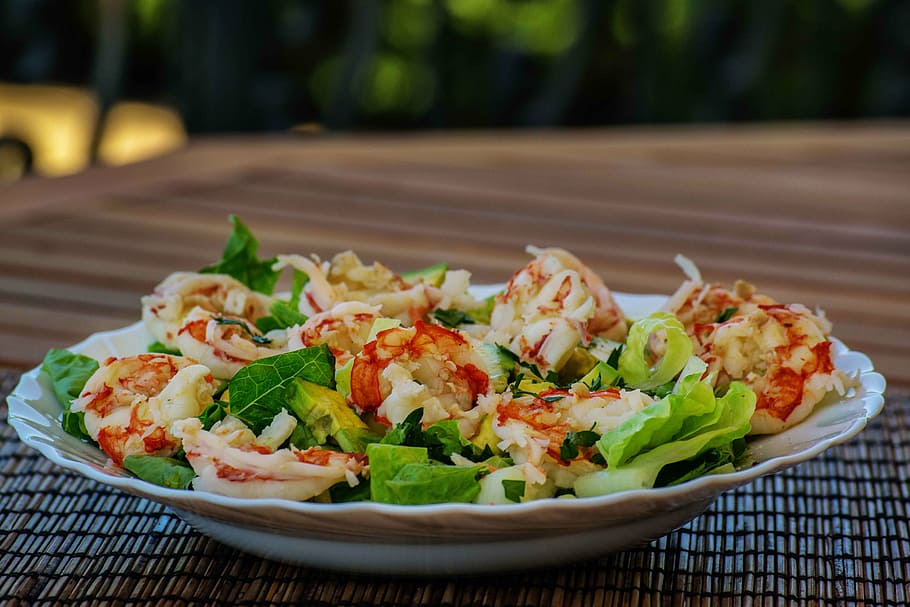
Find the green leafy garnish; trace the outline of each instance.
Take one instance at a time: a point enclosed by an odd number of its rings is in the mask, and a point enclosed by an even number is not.
[[[371,485],[369,481],[362,479],[358,484],[352,487],[345,481],[336,484],[329,488],[329,493],[332,503],[340,503],[371,500]]]
[[[398,445],[423,448],[427,450],[429,457],[438,461],[449,462],[452,454],[458,454],[474,459],[486,455],[483,449],[463,437],[455,420],[444,420],[431,425],[424,431],[422,427],[423,408],[418,408],[410,413],[405,420],[398,424],[382,438],[381,443],[389,445]]]
[[[230,413],[248,425],[257,434],[262,431],[281,410],[287,406],[288,388],[291,382],[298,377],[322,386],[334,388],[334,358],[327,345],[321,345],[285,353],[255,361],[241,368],[230,381],[228,388],[230,395]]]
[[[182,354],[180,350],[169,348],[161,342],[156,340],[147,346],[147,352],[152,353],[158,353],[172,355],[177,356],[181,356]]]
[[[185,462],[172,458],[147,455],[128,455],[124,458],[123,467],[145,481],[161,486],[176,489],[187,489],[196,475],[193,469]]]
[[[291,294],[289,302],[280,300],[273,302],[270,308],[270,316],[262,317],[255,321],[257,328],[264,333],[276,329],[285,329],[297,325],[301,325],[307,321],[307,316],[299,312],[299,303],[303,288],[309,280],[309,276],[300,270],[294,269]]]
[[[259,243],[249,230],[236,215],[230,215],[230,220],[233,225],[233,229],[223,251],[221,261],[201,269],[199,273],[206,273],[227,274],[254,290],[271,296],[280,273],[271,268],[275,264],[276,258],[261,260],[256,256]]]
[[[64,431],[82,440],[92,441],[85,427],[83,412],[72,412],[70,408],[72,399],[78,398],[87,381],[99,367],[99,363],[92,358],[63,349],[50,349],[42,362],[42,370],[49,376],[54,393],[63,407],[62,426]]]
[[[595,445],[600,438],[600,435],[592,430],[575,432],[569,431],[560,447],[560,459],[568,461],[574,459],[579,456],[579,451],[578,447],[591,447]]]
[[[202,413],[198,416],[202,424],[204,430],[210,430],[215,423],[224,419],[227,414],[228,404],[217,400],[205,408]]]
[[[738,307],[727,307],[723,312],[719,314],[715,320],[715,323],[722,323],[728,320],[738,311]]]
[[[467,313],[461,310],[455,309],[437,309],[430,313],[441,324],[448,328],[454,329],[463,324],[474,324],[475,320]]]
[[[742,456],[740,440],[748,434],[756,400],[755,393],[740,382],[733,382],[724,397],[715,397],[708,382],[698,381],[698,375],[692,375],[680,384],[685,388],[645,408],[616,429],[605,433],[596,444],[606,461],[607,469],[580,476],[574,484],[575,493],[580,497],[653,487],[658,483],[671,484],[722,468],[727,469]]]
[[[526,486],[526,481],[522,480],[513,480],[505,479],[501,481],[506,499],[516,503],[520,503],[525,494]]]
[[[681,371],[688,361],[693,349],[692,343],[681,322],[674,316],[665,312],[656,312],[633,323],[629,331],[625,348],[619,356],[617,369],[627,385],[638,389],[647,390],[655,388],[670,381]],[[652,363],[652,354],[649,350],[649,337],[656,333],[664,333],[666,341],[665,351],[656,363]]]
[[[271,339],[257,334],[253,332],[247,323],[243,321],[216,316],[212,318],[217,324],[222,325],[237,326],[243,329],[250,337],[253,342],[262,345],[266,345],[272,343]]]

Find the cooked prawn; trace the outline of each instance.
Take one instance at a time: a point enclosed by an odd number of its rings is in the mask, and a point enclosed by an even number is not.
[[[107,359],[87,382],[80,397],[72,402],[72,411],[84,412],[85,425],[89,434],[116,464],[122,466],[125,456],[146,454],[168,456],[179,450],[180,442],[171,432],[171,426],[175,421],[199,415],[213,400],[215,382],[209,369],[189,358],[160,354],[140,354],[135,356]]]
[[[176,337],[187,314],[196,307],[218,314],[228,314],[252,323],[258,318],[268,315],[273,299],[265,295],[254,291],[230,276],[219,274],[203,274],[183,272],[175,272],[157,286],[152,294],[142,297],[142,318],[151,335],[169,348],[177,348]]]
[[[834,367],[831,352],[832,342],[825,338],[831,326],[825,318],[816,315],[800,304],[756,305],[753,310],[720,323],[695,324],[693,331],[694,350],[708,365],[710,371],[717,373],[717,385],[724,386],[735,380],[742,381],[756,392],[758,399],[752,422],[752,435],[779,432],[806,418],[821,399],[833,389],[843,396],[850,383],[849,377]]]
[[[548,462],[569,465],[561,456],[561,447],[568,433],[591,430],[600,434],[619,427],[625,420],[654,402],[653,398],[638,390],[620,390],[611,388],[591,392],[585,384],[577,383],[569,389],[548,389],[536,395],[525,395],[511,399],[507,393],[497,407],[492,430],[500,439],[499,448],[506,450],[517,463],[528,462],[539,466]],[[573,459],[587,460],[586,453],[582,449],[579,456]]]
[[[173,431],[181,440],[188,460],[198,476],[193,482],[194,489],[235,497],[254,498],[265,497],[304,500],[317,496],[337,483],[347,481],[351,487],[359,483],[357,476],[364,468],[364,456],[322,449],[317,447],[301,450],[291,447],[277,450],[272,446],[264,444],[237,419],[229,417],[217,423],[207,432],[198,418],[185,419],[174,424]]]
[[[339,303],[327,311],[311,316],[303,325],[289,328],[287,335],[288,339],[287,348],[290,351],[321,344],[327,344],[335,357],[336,366],[342,366],[361,350],[368,339],[373,322],[380,317],[379,307],[353,301]]]
[[[306,273],[310,279],[304,289],[300,304],[300,311],[308,315],[324,312],[343,302],[356,301],[380,307],[380,313],[386,317],[395,318],[410,326],[417,320],[425,320],[428,312],[437,307],[468,309],[476,307],[479,303],[467,292],[470,274],[463,270],[447,271],[442,286],[436,287],[420,282],[410,283],[381,263],[375,261],[372,266],[365,266],[353,251],[345,251],[334,256],[331,262],[322,262],[297,255],[279,256],[275,269],[291,266]]]
[[[201,307],[196,307],[186,315],[176,337],[176,344],[182,353],[198,360],[210,368],[213,375],[219,379],[230,379],[239,369],[253,361],[280,353],[284,350],[286,332],[271,332],[269,337],[264,336],[256,327],[244,318],[211,312]]]
[[[623,313],[600,278],[569,253],[560,249],[537,249],[529,246],[528,251],[538,256],[513,276],[502,293],[497,296],[491,317],[491,332],[486,339],[507,347],[523,360],[534,363],[544,372],[561,368],[579,343],[587,343],[594,335],[618,340],[625,336],[627,328]]]
[[[756,293],[754,285],[740,280],[736,281],[732,291],[728,290],[720,283],[706,284],[696,266],[684,256],[678,255],[675,260],[683,269],[688,279],[684,281],[677,290],[668,300],[662,309],[677,316],[691,335],[695,325],[713,323],[719,318],[745,315],[754,310],[760,305],[771,305],[776,303],[771,297]]]
[[[402,422],[413,410],[423,407],[423,423],[428,424],[444,419],[462,419],[476,405],[478,398],[490,391],[490,379],[483,360],[475,350],[469,338],[455,331],[439,326],[417,321],[413,327],[383,330],[355,356],[351,374],[351,402],[362,411],[374,411],[377,418],[391,425]]]

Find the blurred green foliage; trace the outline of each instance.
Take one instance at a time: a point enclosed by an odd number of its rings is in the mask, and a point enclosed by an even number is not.
[[[493,127],[809,119],[842,119],[910,115],[910,3],[893,0],[770,0],[758,2],[715,0],[354,0],[348,2],[211,0],[78,0],[62,3],[45,0],[0,0],[0,81],[71,83],[96,89],[104,107],[121,97],[170,103],[179,109],[190,132],[279,130],[303,123],[318,123],[335,130]]]

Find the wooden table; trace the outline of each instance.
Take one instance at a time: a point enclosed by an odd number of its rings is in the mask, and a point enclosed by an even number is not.
[[[780,300],[824,307],[840,338],[871,357],[893,386],[910,383],[910,124],[873,124],[697,129],[626,130],[297,138],[204,139],[173,155],[129,167],[97,169],[67,179],[23,181],[0,194],[0,365],[30,367],[38,362],[49,347],[69,344],[92,332],[122,326],[138,318],[138,299],[171,271],[198,268],[218,258],[229,229],[227,214],[238,213],[260,239],[263,253],[314,252],[322,256],[353,247],[366,261],[378,259],[401,271],[442,261],[471,270],[475,281],[504,281],[526,261],[525,244],[566,246],[591,265],[615,291],[671,293],[683,276],[672,260],[677,252],[693,258],[707,278],[726,281],[744,277]]]
[[[174,269],[195,270],[217,259],[229,232],[228,213],[238,213],[259,238],[262,256],[290,252],[330,254],[348,248],[404,271],[442,261],[471,270],[476,282],[504,281],[526,261],[525,244],[564,246],[583,258],[616,291],[670,293],[683,278],[672,257],[681,252],[696,261],[706,278],[726,282],[745,277],[779,300],[824,307],[840,339],[868,354],[889,380],[892,415],[906,414],[910,368],[910,123],[874,123],[493,133],[225,138],[199,139],[175,154],[123,168],[99,168],[61,180],[30,179],[0,190],[0,368],[6,369],[5,391],[10,389],[11,370],[36,366],[48,348],[68,346],[96,331],[124,326],[139,319],[139,298]],[[416,586],[305,574],[287,566],[272,572],[285,582],[330,580],[297,595],[321,604],[456,604],[460,597],[482,604],[623,604],[623,597],[667,598],[641,584],[678,588],[672,580],[647,573],[656,561],[714,571],[713,561],[675,562],[680,550],[708,549],[704,537],[735,538],[738,553],[761,563],[766,548],[747,545],[764,524],[787,538],[804,532],[804,523],[761,513],[762,492],[778,492],[775,508],[817,508],[820,533],[833,534],[816,548],[820,559],[832,558],[830,575],[810,570],[816,561],[779,561],[806,578],[776,577],[758,590],[747,562],[722,583],[725,596],[745,586],[759,603],[770,596],[848,598],[857,592],[895,604],[910,597],[906,527],[907,498],[899,489],[908,477],[910,431],[903,417],[893,417],[851,453],[837,451],[812,474],[798,472],[730,497],[733,509],[752,508],[758,522],[733,521],[734,535],[671,535],[644,557],[621,555],[607,564],[640,567],[631,579],[605,577],[602,563],[541,578],[472,581],[474,593],[458,585]],[[20,532],[0,541],[0,569],[37,572],[17,604],[32,604],[94,592],[126,605],[161,597],[192,596],[191,584],[182,590],[167,586],[173,561],[165,553],[149,557],[146,550],[183,551],[195,547],[189,560],[200,574],[236,561],[218,561],[218,545],[192,532],[160,507],[64,474],[70,488],[55,487],[43,465],[9,445],[3,487],[21,518],[8,518],[3,530]],[[30,565],[12,552],[36,550],[23,535],[26,518],[49,515],[63,490],[90,517],[112,510],[136,518],[120,531],[97,531],[126,553],[119,591],[72,571],[52,553],[82,558],[64,538],[47,544],[45,559]],[[896,520],[863,554],[880,564],[884,596],[850,577],[858,544],[837,544],[863,533],[846,527],[877,520],[876,508]],[[833,487],[811,485],[820,473],[844,479],[851,461],[869,465],[867,484]],[[242,557],[251,570],[235,570],[248,603],[255,604],[262,566],[254,557]],[[691,572],[681,596],[715,597],[711,578]],[[0,597],[20,596],[15,580],[5,587],[0,575]],[[866,506],[862,499],[882,499],[882,491],[894,492],[893,501]],[[810,501],[792,505],[788,496],[805,490]],[[876,466],[887,456],[898,471],[882,472]],[[268,586],[268,600],[281,596],[280,586]],[[610,589],[632,588],[629,595],[610,594]]]

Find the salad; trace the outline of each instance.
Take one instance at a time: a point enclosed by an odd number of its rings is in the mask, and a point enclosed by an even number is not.
[[[102,449],[112,462],[144,480],[164,486],[248,498],[270,497],[331,503],[367,500],[395,504],[465,503],[506,504],[545,498],[578,498],[681,483],[702,475],[730,471],[749,465],[748,436],[781,431],[805,418],[828,392],[844,395],[854,380],[832,365],[829,321],[799,304],[779,304],[741,280],[731,288],[704,282],[692,262],[677,258],[687,277],[662,310],[633,321],[626,316],[601,278],[563,249],[527,247],[531,258],[494,296],[476,297],[468,271],[440,265],[398,275],[379,262],[366,266],[351,250],[327,261],[295,254],[260,260],[257,240],[237,217],[231,216],[233,229],[220,261],[196,272],[175,272],[142,299],[142,319],[151,338],[146,353],[100,361],[67,350],[51,349],[42,365],[63,408],[63,430]],[[292,275],[290,292],[276,296],[274,288],[284,270]]]

